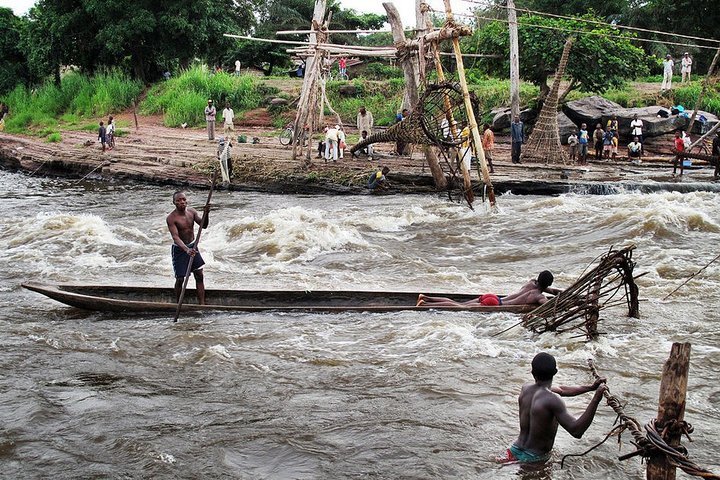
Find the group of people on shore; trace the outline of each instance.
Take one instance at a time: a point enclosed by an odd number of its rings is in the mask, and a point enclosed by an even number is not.
[[[619,123],[617,117],[613,116],[607,122],[605,129],[601,123],[597,123],[591,137],[586,123],[582,123],[579,130],[573,130],[567,140],[569,157],[571,161],[576,161],[580,164],[586,164],[591,138],[593,143],[595,160],[608,159],[616,160],[618,158],[620,138],[619,133]],[[632,141],[627,146],[627,158],[636,163],[640,163],[643,152],[643,122],[636,114],[630,124]]]

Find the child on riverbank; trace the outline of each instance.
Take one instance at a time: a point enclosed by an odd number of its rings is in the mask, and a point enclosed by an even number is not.
[[[102,148],[102,152],[105,152],[106,148],[107,137],[106,128],[103,121],[100,121],[99,124],[98,135],[98,139],[101,143]]]

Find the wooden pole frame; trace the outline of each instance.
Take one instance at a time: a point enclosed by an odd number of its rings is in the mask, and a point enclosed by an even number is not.
[[[464,65],[460,49],[458,36],[453,36],[452,40],[460,85],[463,93],[463,97],[469,123],[470,130],[473,137],[473,145],[476,157],[480,163],[483,180],[487,188],[488,197],[491,207],[494,207],[496,203],[493,186],[490,177],[486,159],[482,146],[481,139],[472,104],[470,100],[469,91],[465,74]],[[444,0],[447,20],[449,24],[453,24],[453,15],[450,3],[450,0]]]

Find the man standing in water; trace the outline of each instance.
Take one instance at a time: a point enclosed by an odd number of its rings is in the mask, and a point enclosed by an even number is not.
[[[518,398],[520,431],[519,437],[507,451],[507,456],[497,460],[501,462],[523,462],[528,463],[545,462],[549,459],[559,424],[575,438],[581,438],[593,421],[597,408],[607,388],[605,384],[606,379],[600,378],[591,385],[583,386],[552,386],[552,380],[557,371],[555,357],[543,352],[536,355],[532,361],[532,372],[535,382],[524,385]],[[560,397],[576,396],[594,390],[595,394],[584,413],[577,419],[568,412],[565,403]]]
[[[209,210],[206,206],[202,219],[196,210],[187,206],[187,198],[181,190],[173,194],[173,203],[176,209],[168,215],[166,220],[173,242],[171,250],[173,267],[176,280],[174,288],[177,302],[179,298],[187,271],[189,262],[192,261],[192,272],[195,278],[198,300],[200,305],[205,305],[205,294],[203,270],[204,261],[194,244],[195,240],[194,227],[195,222],[203,228],[207,228],[209,220]]]

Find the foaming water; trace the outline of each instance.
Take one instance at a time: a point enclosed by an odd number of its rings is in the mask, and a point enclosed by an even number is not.
[[[548,351],[559,359],[558,383],[573,384],[590,382],[585,360],[593,357],[615,393],[627,401],[626,411],[643,423],[655,416],[660,371],[673,341],[693,342],[687,413],[696,430],[689,448],[696,462],[716,471],[720,415],[718,302],[720,295],[720,266],[710,265],[669,298],[663,298],[714,258],[720,218],[717,193],[621,193],[609,196],[564,195],[553,197],[500,196],[496,212],[479,205],[476,211],[433,197],[407,196],[358,197],[278,196],[219,191],[214,195],[210,226],[201,243],[208,287],[486,292],[509,292],[544,268],[553,269],[558,287],[567,286],[609,247],[635,243],[642,319],[627,318],[620,307],[603,312],[600,339],[588,344],[570,334],[537,336],[517,326],[518,315],[427,312],[312,314],[242,313],[183,316],[176,325],[167,317],[102,314],[71,309],[19,287],[22,281],[39,280],[105,284],[171,285],[170,241],[164,218],[172,209],[170,188],[73,182],[0,173],[3,202],[6,280],[0,288],[0,364],[7,374],[2,378],[0,458],[8,478],[55,476],[185,478],[377,478],[610,479],[645,478],[640,461],[617,462],[617,447],[609,442],[559,469],[561,455],[585,451],[611,430],[615,414],[604,406],[582,441],[560,432],[553,464],[538,470],[515,466],[501,467],[492,461],[517,436],[517,395],[522,384],[530,380],[529,362],[538,351]],[[579,414],[590,399],[588,395],[566,399],[572,414]],[[200,207],[207,192],[189,191],[190,204]]]

